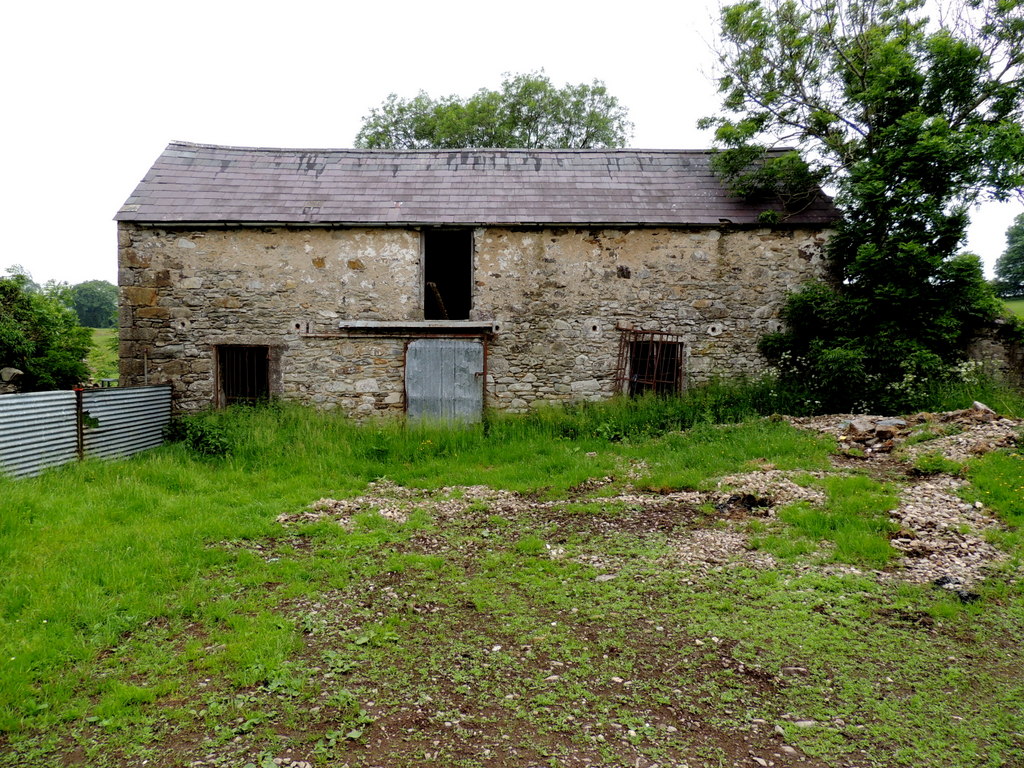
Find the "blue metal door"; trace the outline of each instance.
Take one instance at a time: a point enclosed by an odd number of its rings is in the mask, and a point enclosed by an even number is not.
[[[407,415],[411,418],[444,421],[479,421],[482,415],[483,401],[484,355],[483,341],[477,339],[420,339],[409,342],[406,351],[405,382]]]

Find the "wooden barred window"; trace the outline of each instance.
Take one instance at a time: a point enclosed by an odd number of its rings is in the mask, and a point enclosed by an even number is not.
[[[218,346],[218,362],[220,393],[219,403],[224,406],[240,403],[255,403],[267,400],[270,395],[270,351],[268,346]]]
[[[662,395],[681,393],[685,388],[685,347],[681,335],[660,331],[623,330],[620,342],[616,372],[617,391],[633,396],[651,392]]]

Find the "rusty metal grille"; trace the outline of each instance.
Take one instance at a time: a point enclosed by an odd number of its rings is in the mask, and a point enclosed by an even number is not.
[[[219,346],[218,351],[218,364],[220,373],[221,401],[224,406],[239,403],[253,403],[267,400],[270,394],[269,381],[269,348],[265,346]]]
[[[621,335],[616,370],[617,391],[633,396],[649,392],[665,395],[682,392],[685,387],[685,346],[681,336],[673,333],[658,331],[623,330]]]

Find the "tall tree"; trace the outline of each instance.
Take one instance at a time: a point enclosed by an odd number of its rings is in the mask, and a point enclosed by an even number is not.
[[[79,318],[81,325],[93,328],[106,328],[114,325],[117,313],[118,288],[109,282],[100,280],[92,280],[74,285],[70,290],[73,307]]]
[[[50,283],[40,291],[32,291],[30,277],[22,271],[0,279],[0,367],[13,367],[22,371],[21,388],[26,391],[46,390],[71,387],[88,379],[88,370],[84,361],[91,343],[89,330],[79,325],[77,316],[70,305],[70,295],[66,286]]]
[[[623,147],[631,134],[632,125],[627,118],[627,111],[600,81],[556,88],[544,71],[514,75],[506,74],[499,90],[482,89],[465,99],[453,95],[436,99],[423,92],[408,100],[391,93],[380,107],[371,110],[356,138],[358,147],[401,149],[494,147],[513,148],[580,148]]]
[[[996,263],[995,270],[997,281],[997,289],[1002,296],[1008,298],[1024,297],[1024,212],[1016,217],[1006,233],[1007,247]]]
[[[716,162],[721,172],[747,194],[785,191],[796,181],[822,180],[833,187],[842,217],[829,244],[830,282],[811,286],[792,297],[783,313],[789,329],[764,340],[762,349],[792,382],[804,382],[824,408],[911,408],[918,382],[948,372],[977,326],[997,311],[994,297],[985,288],[977,258],[956,255],[964,239],[969,206],[985,194],[1002,199],[1024,184],[1024,0],[952,0],[936,20],[926,17],[924,0],[745,0],[722,11],[719,88],[724,97],[723,114],[702,121],[725,149]],[[791,154],[781,163],[764,155],[766,146],[793,145],[808,162],[804,165]]]

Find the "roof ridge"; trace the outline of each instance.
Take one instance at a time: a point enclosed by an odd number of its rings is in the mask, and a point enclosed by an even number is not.
[[[512,153],[578,153],[582,154],[603,153],[697,154],[704,155],[718,151],[713,148],[683,148],[679,149],[665,148],[514,148],[494,147],[395,149],[287,147],[272,147],[228,145],[171,140],[167,147],[183,147],[251,152],[351,153],[375,154],[458,153],[493,153],[497,152]]]

